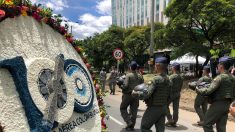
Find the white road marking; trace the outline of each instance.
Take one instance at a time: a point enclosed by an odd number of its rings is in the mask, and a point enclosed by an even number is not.
[[[111,116],[109,116],[109,118],[118,124],[122,126],[123,124],[124,126],[124,124],[113,117]]]

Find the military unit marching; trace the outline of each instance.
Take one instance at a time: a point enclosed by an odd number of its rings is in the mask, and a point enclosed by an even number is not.
[[[153,79],[149,82],[144,84],[144,80],[142,75],[137,71],[139,65],[134,61],[132,61],[129,66],[129,73],[124,77],[119,78],[117,84],[122,90],[122,101],[120,107],[121,115],[126,123],[126,130],[134,130],[137,114],[139,104],[139,100],[143,100],[146,104],[147,108],[142,118],[141,125],[141,132],[150,132],[153,125],[155,125],[157,132],[165,132],[165,126],[172,127],[177,127],[177,123],[179,116],[179,105],[181,93],[181,89],[183,85],[183,78],[180,73],[180,64],[176,63],[171,64],[171,68],[172,74],[168,76],[166,71],[168,66],[169,62],[168,58],[164,57],[157,57],[155,60],[155,75]],[[226,126],[228,117],[229,109],[231,114],[235,116],[235,103],[233,102],[235,98],[235,79],[233,74],[229,73],[229,69],[230,69],[234,62],[232,57],[225,56],[218,58],[212,57],[211,63],[213,67],[209,66],[203,66],[203,76],[197,81],[189,83],[189,87],[197,93],[195,100],[194,106],[195,110],[199,117],[198,125],[203,127],[204,132],[213,132],[213,125],[216,125],[217,132],[226,132]],[[208,75],[214,67],[212,63],[216,63],[215,67],[219,74],[213,78]],[[171,115],[169,106],[172,102],[173,111]],[[116,72],[112,70],[111,74],[116,76]],[[111,91],[114,95],[113,87],[110,86]],[[168,120],[165,124],[165,117]],[[217,61],[213,62],[213,59],[217,59]],[[128,107],[131,109],[128,112]],[[217,52],[213,54],[216,55]]]

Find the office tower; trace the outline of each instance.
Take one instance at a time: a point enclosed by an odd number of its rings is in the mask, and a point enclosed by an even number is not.
[[[112,0],[112,24],[122,27],[126,28],[132,26],[139,26],[146,25],[150,23],[151,9],[151,1],[153,0]],[[154,21],[157,22],[161,22],[165,24],[167,23],[167,18],[165,17],[163,12],[166,7],[170,1],[171,0],[155,0],[154,3]]]

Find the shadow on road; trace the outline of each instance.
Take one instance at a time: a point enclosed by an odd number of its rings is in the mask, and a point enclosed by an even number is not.
[[[135,130],[130,132],[141,132],[141,130],[139,129],[133,129]],[[126,131],[126,129],[124,128],[119,132],[129,132],[131,131]]]
[[[196,127],[202,128],[202,126],[200,126],[196,123],[193,123],[195,124],[191,124]]]
[[[186,130],[189,129],[185,126],[178,124],[177,123],[177,127],[165,127],[166,130]]]

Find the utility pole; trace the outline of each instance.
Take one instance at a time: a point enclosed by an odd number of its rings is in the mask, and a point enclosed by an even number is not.
[[[151,36],[150,40],[151,38],[150,43],[150,48],[149,46],[150,50],[149,48],[150,54],[150,70],[152,73],[153,69],[153,62],[154,58],[153,60],[154,56],[154,35],[153,37],[154,29],[154,5],[155,1],[154,3],[155,0],[151,0],[151,14],[150,18],[151,24]]]

